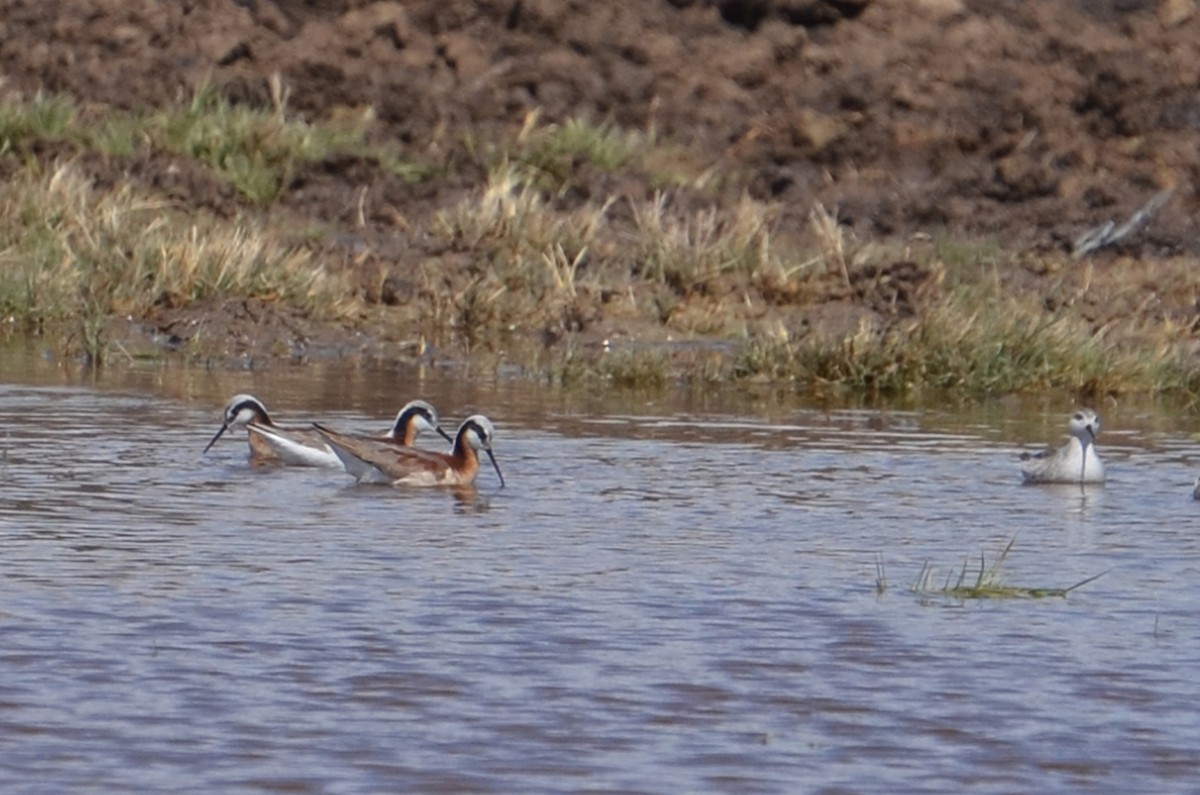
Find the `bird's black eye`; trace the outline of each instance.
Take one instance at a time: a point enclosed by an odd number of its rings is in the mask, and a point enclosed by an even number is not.
[[[1076,412],[1078,413],[1075,413],[1073,418],[1077,421],[1083,421],[1084,418],[1082,413],[1080,412]]]

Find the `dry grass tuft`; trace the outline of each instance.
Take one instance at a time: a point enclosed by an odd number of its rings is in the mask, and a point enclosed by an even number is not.
[[[434,290],[434,313],[471,340],[490,329],[531,328],[560,313],[579,299],[584,275],[593,273],[594,251],[606,249],[605,232],[611,201],[596,205],[588,203],[569,209],[555,208],[524,165],[506,160],[493,169],[480,195],[436,216],[434,231],[455,248],[475,252],[477,265],[463,274],[443,274],[447,287]],[[487,311],[481,311],[481,301],[487,304]]]
[[[693,211],[678,210],[673,207],[667,194],[659,191],[651,202],[633,205],[634,233],[638,242],[634,252],[638,264],[638,273],[648,280],[664,283],[682,295],[703,293],[711,281],[730,274],[753,276],[769,271],[773,274],[786,274],[782,257],[772,248],[770,228],[775,208],[744,196],[728,213],[711,206]]]
[[[156,305],[184,306],[203,299],[226,297],[258,297],[285,301],[321,317],[335,316],[348,309],[349,285],[313,262],[309,251],[283,242],[273,234],[249,222],[208,219],[202,228],[195,217],[174,211],[168,203],[139,196],[128,185],[100,192],[69,163],[44,174],[26,168],[0,188],[0,315],[30,331],[43,332],[48,326],[78,324],[75,336],[94,360],[102,358],[104,319],[115,315],[141,317],[150,314]]]
[[[835,214],[829,211],[818,201],[812,208],[809,215],[809,222],[819,247],[821,258],[827,272],[835,272],[841,275],[847,287],[850,286],[849,262],[844,231],[838,222]]]

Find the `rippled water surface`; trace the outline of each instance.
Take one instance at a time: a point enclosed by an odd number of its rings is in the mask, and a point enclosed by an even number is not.
[[[130,791],[253,792],[844,792],[1189,791],[1200,777],[1200,630],[1197,615],[1200,510],[1190,486],[1200,467],[1192,416],[1160,407],[1100,406],[1110,481],[1103,489],[1021,487],[1017,451],[1063,437],[1069,405],[998,404],[959,409],[820,409],[744,396],[569,396],[521,382],[446,374],[341,372],[317,368],[261,374],[137,371],[86,385],[60,374],[9,370],[0,389],[0,782],[5,792]],[[404,400],[421,395],[436,402],[447,424],[480,410],[497,423],[496,455],[509,487],[485,467],[473,493],[354,486],[341,472],[248,467],[244,434],[232,434],[201,457],[231,393],[256,392],[281,419],[316,418],[345,429],[382,430]],[[990,561],[1015,537],[1002,577],[1007,584],[1059,588],[1105,573],[1065,598],[959,601],[909,590],[928,561],[938,585],[984,553]]]

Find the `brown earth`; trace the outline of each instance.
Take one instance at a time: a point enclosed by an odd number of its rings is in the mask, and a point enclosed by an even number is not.
[[[805,228],[814,201],[836,209],[839,221],[861,239],[904,239],[913,235],[988,236],[1007,249],[1069,253],[1080,234],[1110,220],[1119,224],[1156,196],[1168,197],[1146,226],[1097,254],[1102,278],[1104,261],[1197,254],[1197,180],[1200,175],[1200,19],[1195,0],[890,0],[609,0],[224,0],[5,0],[0,18],[0,72],[6,92],[50,91],[121,108],[146,108],[187,98],[207,80],[232,99],[268,105],[270,75],[281,74],[292,112],[315,119],[370,106],[378,116],[378,134],[400,141],[425,158],[447,157],[464,130],[512,133],[537,108],[547,122],[586,115],[684,142],[761,198],[781,203],[781,227]],[[431,213],[458,200],[479,178],[409,184],[352,158],[319,163],[296,176],[273,213],[298,213],[339,229],[360,248],[364,241],[400,275],[383,299],[403,303],[403,271],[392,266],[432,253],[426,232]],[[189,204],[228,213],[239,205],[232,190],[161,155],[148,155],[134,162],[91,164],[99,179],[135,178]],[[372,197],[365,229],[355,222],[363,189]]]

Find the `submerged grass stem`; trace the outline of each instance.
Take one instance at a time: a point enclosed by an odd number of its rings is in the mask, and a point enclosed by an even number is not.
[[[924,564],[916,580],[910,587],[911,592],[924,596],[941,596],[956,600],[1065,597],[1070,593],[1100,578],[1106,571],[1087,578],[1067,587],[1031,586],[1015,586],[1002,581],[1002,569],[1015,543],[1015,536],[989,566],[981,550],[978,568],[974,568],[965,560],[956,578],[953,571],[949,572],[944,582],[939,585],[934,582],[935,569],[927,560]]]

